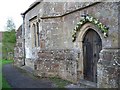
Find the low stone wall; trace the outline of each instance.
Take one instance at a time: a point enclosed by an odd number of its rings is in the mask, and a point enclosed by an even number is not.
[[[35,64],[35,72],[38,76],[43,77],[61,77],[63,79],[73,82],[77,82],[77,62],[76,57],[75,53],[76,54],[74,50],[70,50],[68,49],[64,50],[60,49],[61,50],[40,50],[38,53],[39,58],[36,60],[34,66]]]
[[[97,68],[98,75],[97,78],[98,76],[98,80],[97,87],[100,88],[109,88],[107,87],[112,88],[120,88],[120,49],[103,49],[100,54],[100,59],[97,66],[98,70]]]
[[[21,57],[14,57],[14,65],[18,67],[19,67],[23,66],[24,62],[23,63],[23,58]]]
[[[16,43],[16,47],[14,49],[14,65],[18,67],[20,67],[24,65],[24,62],[23,49],[21,45],[20,47],[18,43]]]

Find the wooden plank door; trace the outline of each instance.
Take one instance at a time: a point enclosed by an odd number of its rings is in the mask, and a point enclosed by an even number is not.
[[[90,29],[90,31],[89,29],[85,36],[83,40],[83,56],[84,60],[83,58],[84,70],[84,79],[94,82],[98,81],[97,80],[97,64],[99,57],[100,50],[102,49],[102,44],[100,36],[93,30]]]

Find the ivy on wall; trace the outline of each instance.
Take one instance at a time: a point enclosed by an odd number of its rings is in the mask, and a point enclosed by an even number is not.
[[[105,38],[108,37],[108,29],[109,29],[106,25],[102,24],[99,20],[89,15],[84,15],[83,17],[85,18],[79,21],[74,29],[72,36],[72,41],[74,42],[76,39],[77,33],[84,24],[88,22],[92,23],[98,27],[104,35]]]

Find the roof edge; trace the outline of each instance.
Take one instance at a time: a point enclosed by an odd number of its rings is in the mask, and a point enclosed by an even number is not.
[[[21,13],[21,15],[24,15],[32,9],[42,1],[44,0],[35,0],[37,1],[33,2],[25,12]]]

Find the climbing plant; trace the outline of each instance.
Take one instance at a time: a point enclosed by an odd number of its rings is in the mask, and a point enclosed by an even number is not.
[[[84,24],[88,22],[92,23],[98,27],[104,35],[105,39],[108,35],[108,27],[100,22],[99,20],[89,15],[84,15],[84,19],[83,19],[79,21],[74,29],[72,36],[72,41],[74,42],[76,39],[77,33]]]

